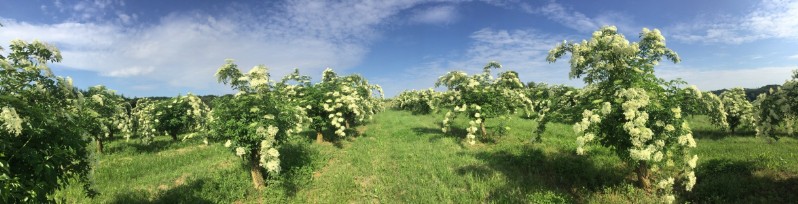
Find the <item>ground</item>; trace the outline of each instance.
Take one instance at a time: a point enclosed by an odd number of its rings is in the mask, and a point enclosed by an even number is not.
[[[542,143],[530,142],[532,132],[537,125],[533,120],[515,118],[506,123],[511,129],[507,134],[483,139],[475,145],[463,143],[465,120],[456,120],[454,134],[442,134],[439,126],[443,114],[415,115],[408,112],[389,110],[376,115],[372,121],[359,128],[359,136],[336,139],[329,133],[325,143],[314,143],[315,133],[308,133],[293,137],[281,147],[283,174],[267,179],[268,187],[261,191],[253,190],[248,171],[241,159],[220,143],[203,144],[200,138],[173,143],[169,137],[160,137],[148,146],[135,140],[127,141],[120,139],[108,143],[105,155],[97,155],[92,177],[92,186],[99,194],[90,199],[81,194],[82,184],[73,184],[53,195],[56,199],[72,203],[355,203],[642,203],[656,202],[647,193],[633,186],[634,180],[631,169],[608,149],[595,147],[585,156],[575,155],[575,138],[570,125],[553,123],[544,134]],[[798,140],[788,137],[778,140],[754,137],[752,131],[744,130],[733,136],[716,129],[703,117],[693,117],[691,122],[698,144],[696,152],[700,158],[697,171],[698,182],[693,192],[684,194],[680,200],[701,203],[786,203],[798,200],[798,147]],[[496,126],[497,120],[489,121],[489,127]]]

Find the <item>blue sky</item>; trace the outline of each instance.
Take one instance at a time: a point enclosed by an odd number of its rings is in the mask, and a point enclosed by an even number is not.
[[[30,41],[36,39],[55,44],[62,52],[64,61],[50,66],[57,75],[73,77],[76,85],[82,88],[102,84],[127,96],[170,96],[190,92],[197,94],[223,94],[234,92],[215,81],[213,74],[226,58],[232,58],[244,69],[260,64],[267,65],[274,76],[280,77],[294,68],[318,80],[323,69],[329,67],[342,74],[358,73],[383,86],[388,96],[410,89],[423,89],[432,87],[437,77],[451,70],[463,70],[476,74],[487,61],[499,61],[505,69],[519,71],[521,80],[582,86],[580,79],[568,79],[568,60],[550,64],[545,61],[546,52],[562,40],[581,41],[602,25],[614,25],[633,42],[643,27],[660,29],[666,37],[668,46],[678,52],[683,61],[679,64],[663,63],[657,68],[658,76],[668,79],[681,78],[703,90],[737,87],[757,87],[768,84],[782,84],[798,65],[798,1],[765,0],[761,1],[692,0],[676,1],[632,0],[626,1],[535,1],[491,0],[480,1],[414,0],[358,1],[223,1],[205,0],[183,1],[132,0],[0,0],[0,45],[7,48],[9,40],[20,39]]]

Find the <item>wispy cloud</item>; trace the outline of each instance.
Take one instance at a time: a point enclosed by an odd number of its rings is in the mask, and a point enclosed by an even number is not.
[[[526,11],[530,13],[540,14],[545,16],[550,19],[564,26],[580,31],[585,32],[589,32],[594,30],[600,26],[592,19],[588,17],[584,14],[565,7],[564,6],[553,1],[552,1],[547,4],[541,7],[534,7],[528,4],[522,4],[522,8]]]
[[[117,77],[144,83],[153,83],[157,86],[184,87],[195,92],[217,92],[228,90],[215,82],[213,75],[226,58],[234,58],[243,69],[259,64],[264,64],[272,69],[273,75],[279,77],[295,68],[300,68],[303,73],[315,76],[328,66],[343,71],[359,63],[368,51],[368,44],[381,34],[379,28],[399,13],[425,2],[419,1],[378,1],[374,2],[344,1],[331,2],[306,0],[277,3],[272,13],[264,13],[257,9],[243,6],[229,6],[225,15],[213,15],[201,11],[185,12],[175,12],[151,24],[140,24],[136,26],[127,26],[125,22],[134,21],[137,16],[116,12],[114,6],[124,6],[122,1],[81,1],[71,6],[57,0],[56,5],[65,10],[79,11],[87,17],[81,21],[69,20],[54,24],[36,24],[1,18],[5,26],[0,33],[0,43],[4,44],[15,38],[29,40],[37,39],[56,44],[61,50],[65,60],[57,66],[96,72],[101,76]],[[117,20],[92,21],[95,15],[114,15]],[[431,13],[446,13],[447,7]]]
[[[554,1],[550,1],[546,4],[541,6],[535,6],[527,2],[523,2],[515,5],[520,7],[526,13],[541,15],[563,26],[580,32],[587,33],[594,31],[603,26],[611,25],[617,27],[620,32],[627,34],[636,34],[643,26],[638,25],[634,22],[632,17],[624,13],[616,11],[603,11],[592,17],[587,15],[572,8],[565,6]],[[508,7],[512,6],[504,6]]]
[[[798,54],[793,55],[786,57],[789,59],[798,59]]]
[[[686,23],[680,23],[673,26],[668,30],[672,30],[672,35],[678,40],[689,42],[736,44],[738,44],[763,39],[781,38],[794,39],[798,39],[798,1],[774,0],[763,0],[750,12],[742,17],[719,16],[715,17],[700,16],[692,22]]]
[[[435,6],[420,10],[416,10],[410,18],[411,21],[416,23],[431,24],[449,24],[457,21],[458,17],[457,8],[453,5],[442,5],[440,6]]]

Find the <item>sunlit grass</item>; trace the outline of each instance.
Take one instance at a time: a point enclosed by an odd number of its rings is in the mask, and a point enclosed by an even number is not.
[[[121,140],[109,142],[106,155],[99,155],[92,178],[94,187],[100,194],[92,199],[79,196],[80,185],[72,185],[56,194],[57,198],[79,203],[177,203],[265,203],[484,203],[641,203],[654,202],[648,193],[631,185],[634,179],[631,169],[608,149],[592,146],[588,156],[575,155],[575,136],[570,125],[553,123],[548,126],[541,143],[530,142],[536,123],[532,120],[512,118],[505,125],[510,127],[508,134],[491,136],[472,146],[462,141],[467,121],[463,118],[455,120],[453,134],[441,134],[439,125],[443,114],[417,115],[401,111],[386,111],[375,116],[373,121],[360,128],[360,136],[341,139],[328,135],[326,143],[314,143],[312,133],[292,138],[281,149],[284,173],[279,177],[268,180],[268,187],[261,191],[253,190],[248,171],[239,158],[220,144],[205,145],[200,141],[171,142],[168,137],[159,137],[151,146]],[[787,202],[796,200],[798,189],[798,141],[793,138],[784,138],[778,141],[753,137],[752,131],[743,129],[737,136],[715,129],[704,117],[690,119],[699,145],[695,151],[700,157],[697,173],[699,181],[692,193],[685,194],[686,201],[731,203]],[[501,119],[487,120],[490,133],[496,129]]]

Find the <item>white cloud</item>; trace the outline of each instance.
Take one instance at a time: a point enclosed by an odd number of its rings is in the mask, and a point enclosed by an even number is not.
[[[798,54],[796,54],[794,55],[786,57],[789,59],[798,59]]]
[[[443,5],[441,6],[437,6],[431,7],[424,9],[415,11],[410,18],[412,22],[427,24],[449,24],[455,22],[458,18],[457,8],[452,5]]]
[[[582,13],[566,8],[560,4],[552,1],[547,4],[541,7],[536,8],[531,6],[527,4],[522,4],[522,8],[526,11],[531,13],[540,14],[545,16],[551,20],[578,31],[587,32],[593,31],[597,29],[600,25],[593,20]]]
[[[694,22],[677,24],[667,30],[672,30],[672,36],[679,40],[687,42],[717,43],[738,44],[763,39],[779,38],[798,39],[798,1],[776,0],[763,0],[749,13],[742,17],[735,17],[721,16],[712,18],[705,16],[699,16]]]
[[[603,26],[613,25],[617,27],[621,33],[635,35],[640,31],[642,27],[634,22],[632,17],[624,13],[615,11],[603,11],[592,17],[568,7],[566,7],[554,1],[551,1],[544,5],[537,7],[525,2],[520,4],[521,9],[528,13],[541,15],[564,26],[580,32],[592,32]]]
[[[82,1],[75,5],[55,4],[67,10],[80,10],[91,19],[98,13],[110,12],[119,20],[90,21],[78,21],[70,20],[54,24],[35,24],[8,19],[2,19],[5,26],[0,33],[0,44],[8,43],[11,39],[22,38],[29,41],[36,39],[56,44],[61,50],[64,58],[63,62],[55,66],[96,72],[101,76],[117,77],[149,84],[136,86],[134,90],[143,90],[148,87],[180,87],[197,92],[217,93],[228,89],[217,83],[214,77],[215,70],[228,58],[234,58],[244,71],[255,65],[264,64],[270,68],[274,77],[281,77],[295,68],[300,68],[303,73],[316,78],[327,66],[343,72],[348,68],[357,65],[368,52],[368,45],[380,35],[379,27],[389,21],[400,12],[424,3],[423,1],[379,1],[373,2],[345,1],[333,2],[308,0],[278,3],[269,13],[263,13],[260,9],[234,5],[229,7],[223,16],[209,15],[201,11],[172,13],[151,24],[128,26],[124,22],[135,21],[136,15],[113,12],[115,6],[122,5],[117,1]]]
[[[657,69],[657,75],[662,78],[667,79],[673,79],[680,78],[689,83],[696,85],[702,90],[717,90],[727,88],[739,87],[750,88],[757,88],[765,85],[774,84],[781,84],[791,76],[792,70],[798,69],[796,66],[773,67],[755,67],[743,69],[721,70],[709,70],[686,67],[675,65],[670,66],[664,66]]]
[[[149,67],[130,67],[132,68],[123,69],[113,70],[107,73],[102,73],[102,75],[116,77],[125,77],[138,76],[148,74],[154,71],[156,69],[155,68],[151,66]]]

